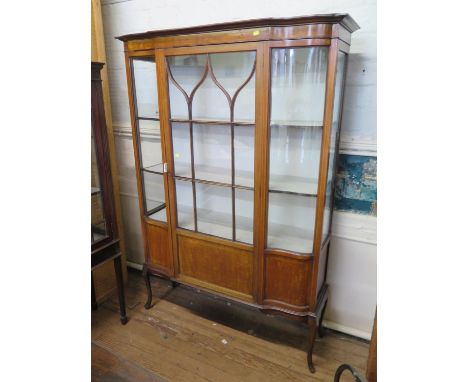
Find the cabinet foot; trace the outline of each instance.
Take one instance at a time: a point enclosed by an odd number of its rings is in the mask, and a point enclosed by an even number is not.
[[[147,268],[146,263],[143,268],[143,277],[144,277],[147,290],[147,300],[144,306],[147,310],[151,308],[152,300],[152,293],[150,281],[150,275]]]
[[[309,327],[309,340],[307,356],[307,361],[309,369],[311,373],[315,373],[315,366],[314,366],[312,357],[317,331],[317,326],[316,319],[311,317],[310,316],[308,321]]]

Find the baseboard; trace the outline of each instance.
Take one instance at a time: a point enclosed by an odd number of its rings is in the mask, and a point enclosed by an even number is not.
[[[331,321],[324,320],[323,322],[323,326],[330,329],[343,333],[356,337],[361,338],[366,340],[370,340],[372,335],[372,333],[345,326]]]
[[[135,269],[141,271],[143,269],[143,265],[141,264],[136,263],[129,261],[127,261],[127,266],[133,269]]]

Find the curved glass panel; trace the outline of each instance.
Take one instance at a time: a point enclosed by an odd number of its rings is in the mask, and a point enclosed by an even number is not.
[[[145,215],[152,219],[167,222],[165,200],[163,170],[163,164],[157,90],[156,67],[153,55],[146,57],[137,57],[131,58],[131,65],[133,81],[134,97],[135,126],[139,145],[138,150],[140,161],[140,166],[143,197],[143,203],[145,211]]]
[[[286,48],[272,49],[271,54],[271,124],[310,126],[321,126],[323,122],[326,77],[328,54],[328,47],[305,47],[303,48]]]
[[[335,170],[336,152],[338,145],[338,133],[341,116],[341,101],[343,92],[344,80],[344,73],[347,55],[343,52],[339,52],[338,56],[333,108],[333,113],[332,128],[330,140],[329,156],[325,202],[324,216],[322,230],[322,243],[326,239],[330,230],[331,218],[332,213],[331,209],[333,194],[332,196],[333,184],[333,177]]]
[[[268,231],[267,247],[287,250],[308,254],[312,253],[315,216],[315,211],[320,159],[328,53],[328,47],[302,47],[298,48],[275,48],[271,50],[271,94],[270,117],[269,188]]]

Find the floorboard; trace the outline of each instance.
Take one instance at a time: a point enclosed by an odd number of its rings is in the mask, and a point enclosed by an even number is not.
[[[119,322],[118,301],[115,296],[100,305],[98,310],[92,312],[92,380],[97,382],[150,381],[175,381],[179,382],[208,381],[253,381],[257,382],[294,381],[332,381],[335,370],[341,363],[349,363],[364,376],[369,345],[363,341],[330,332],[316,342],[314,359],[317,372],[312,375],[308,370],[306,361],[307,325],[281,317],[267,315],[253,308],[203,293],[181,285],[175,288],[167,281],[152,276],[153,307],[146,311],[143,306],[146,299],[146,289],[140,273],[129,272],[126,293],[129,323],[123,327]],[[344,375],[343,382],[353,380]]]

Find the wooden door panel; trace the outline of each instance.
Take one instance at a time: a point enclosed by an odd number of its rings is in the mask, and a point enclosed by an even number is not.
[[[178,235],[178,252],[181,276],[187,276],[207,284],[202,286],[215,290],[219,287],[240,293],[234,293],[235,296],[240,298],[252,296],[253,290],[253,252],[246,250],[211,242],[207,240]]]

